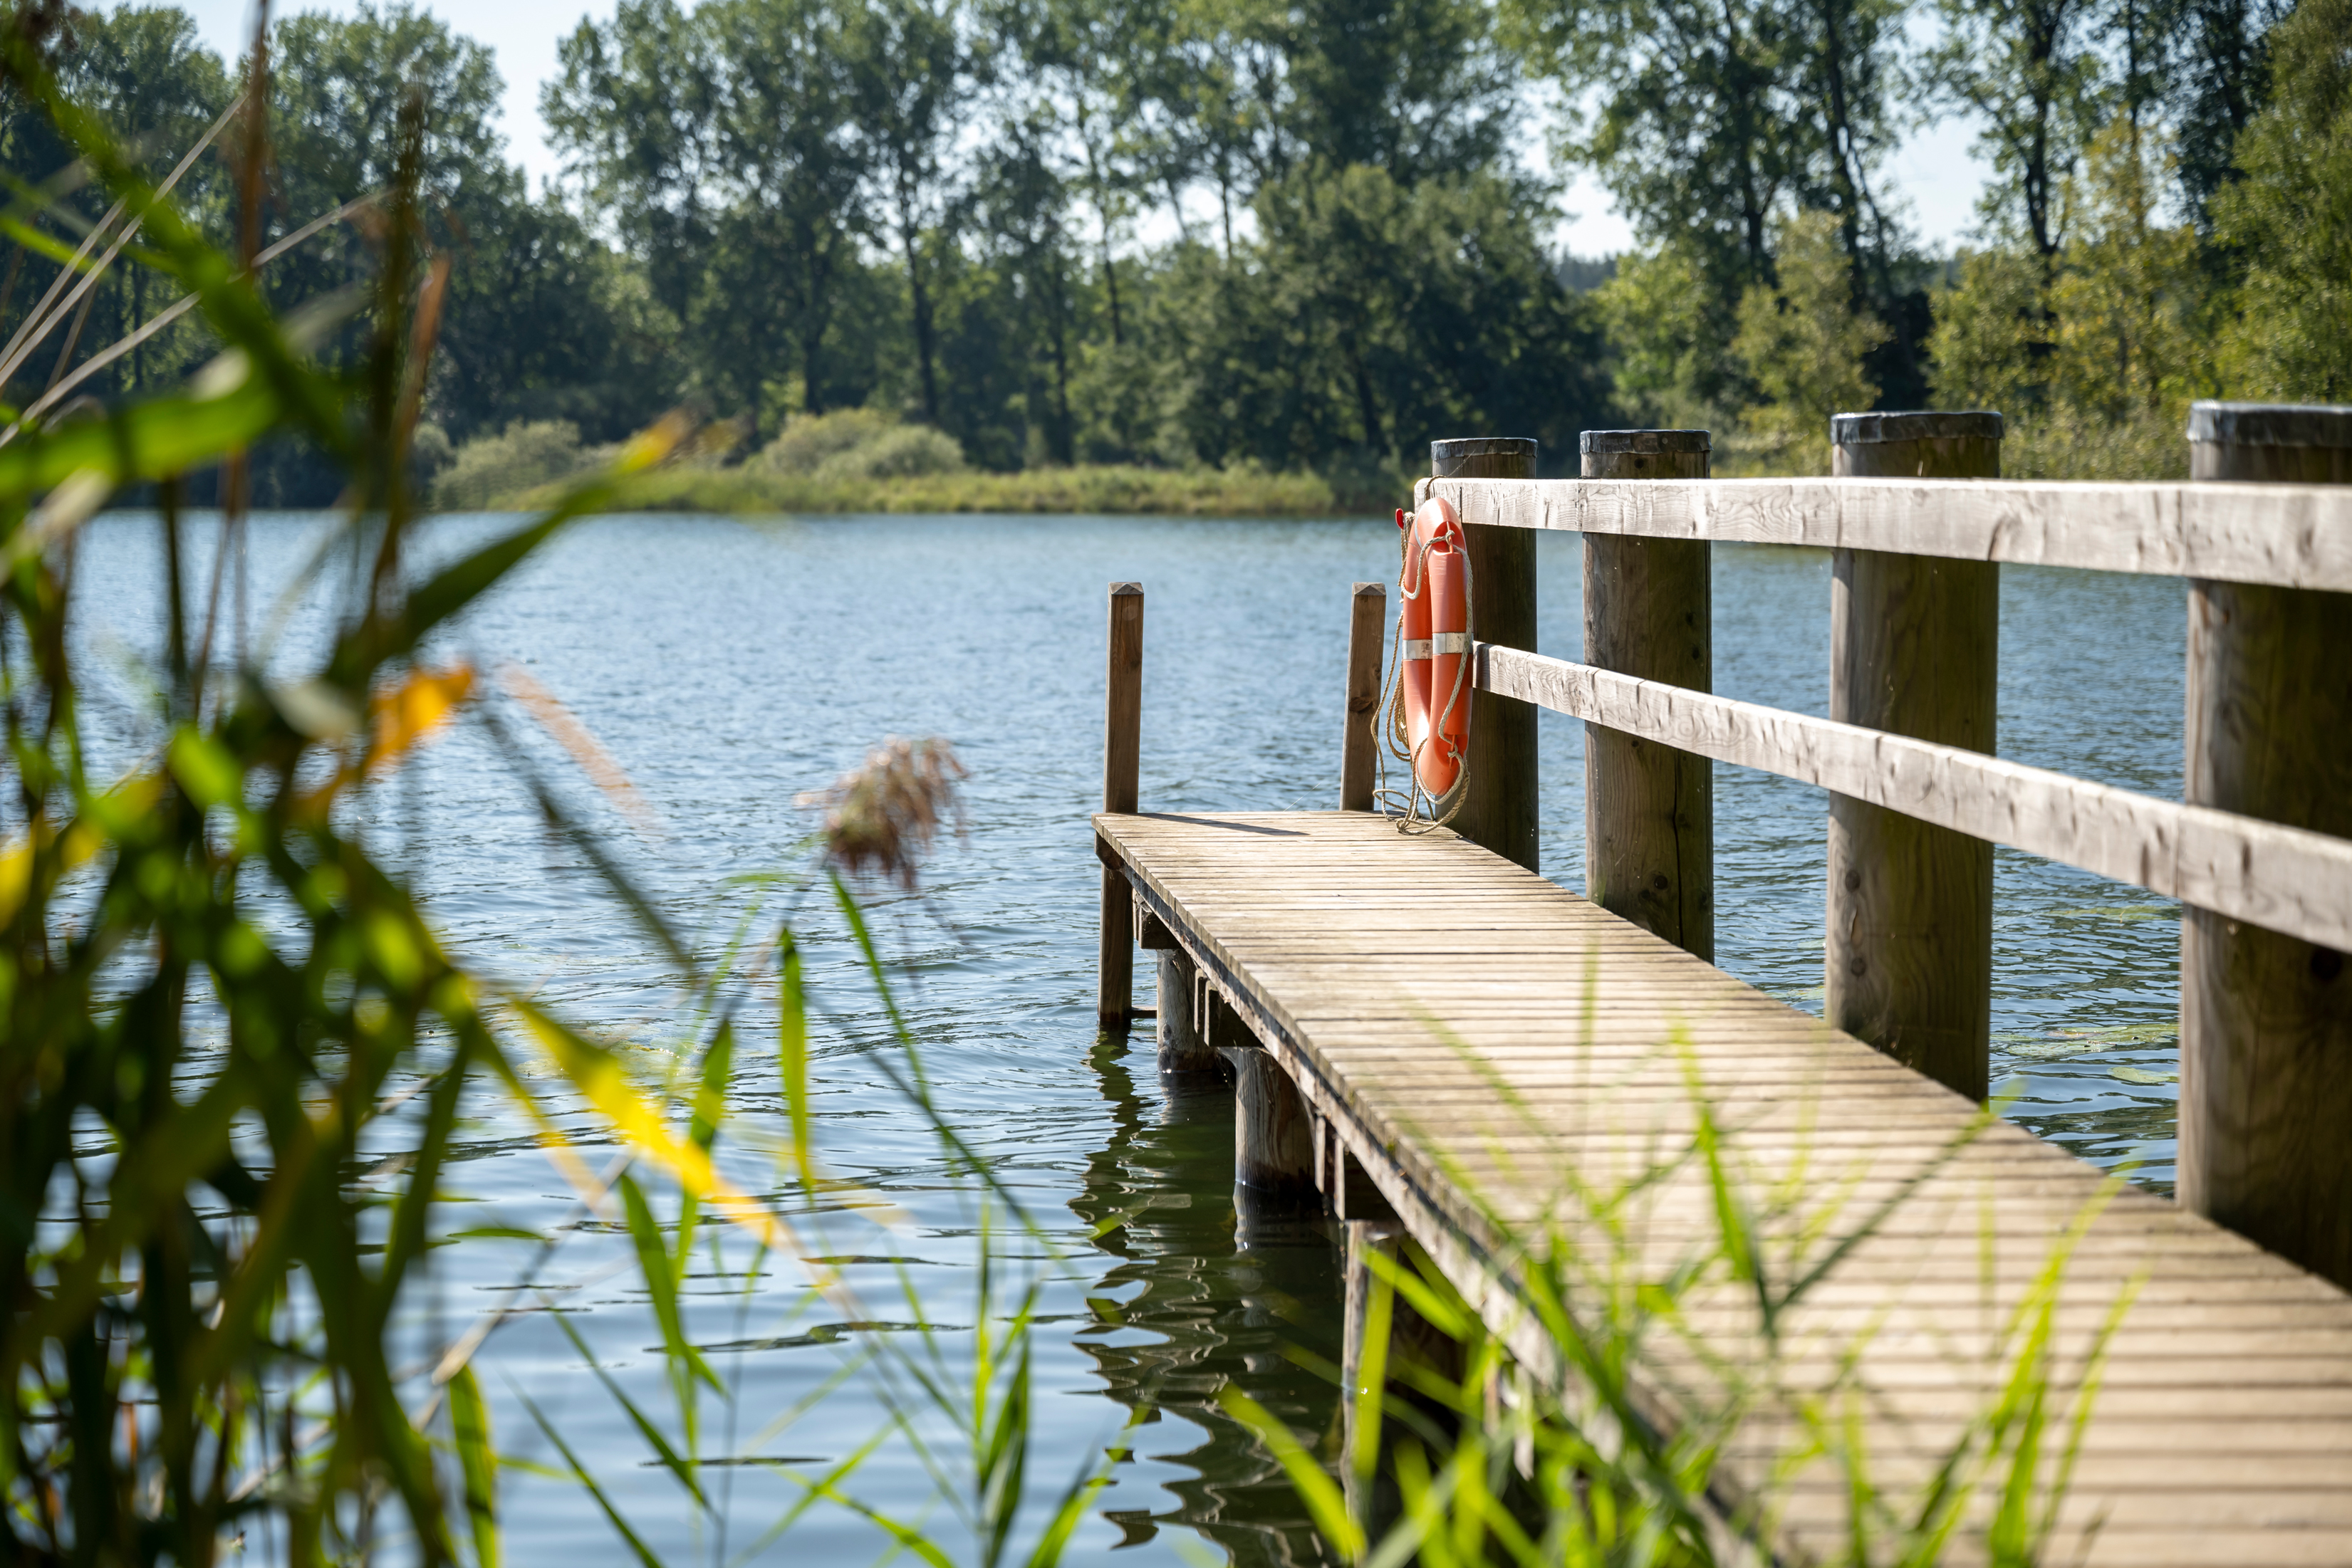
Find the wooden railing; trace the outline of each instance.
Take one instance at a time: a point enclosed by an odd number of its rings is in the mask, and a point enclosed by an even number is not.
[[[1986,1093],[1990,995],[1991,848],[2000,843],[2181,900],[2184,914],[2179,1189],[2182,1201],[2345,1285],[2352,1281],[2352,411],[2199,408],[2192,416],[2190,484],[2056,484],[1926,476],[1998,472],[1999,418],[1986,415],[1839,416],[1835,478],[1710,480],[1704,432],[1586,433],[1583,479],[1533,480],[1533,442],[1437,443],[1423,493],[1451,500],[1467,524],[1480,602],[1512,606],[1507,633],[1481,615],[1466,836],[1532,866],[1536,768],[1523,715],[1545,707],[1588,722],[1588,892],[1606,907],[1711,958],[1713,898],[1711,779],[1697,758],[1775,772],[1832,791],[1827,1019],[1975,1098]],[[2186,801],[2160,800],[1991,756],[2000,562],[2181,576],[2190,580]],[[1706,551],[1715,541],[1823,547],[1833,550],[1832,718],[1778,710],[1713,695]],[[1582,533],[1587,658],[1581,664],[1533,653],[1534,557],[1502,542],[1538,528]],[[1352,668],[1371,662],[1360,605]]]

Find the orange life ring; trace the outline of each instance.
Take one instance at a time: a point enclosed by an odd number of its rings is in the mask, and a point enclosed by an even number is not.
[[[1466,541],[1458,515],[1446,500],[1432,497],[1406,522],[1401,511],[1398,519],[1404,528],[1403,559],[1400,576],[1402,687],[1408,753],[1419,789],[1433,802],[1443,800],[1457,787],[1465,763],[1471,715],[1470,628]]]

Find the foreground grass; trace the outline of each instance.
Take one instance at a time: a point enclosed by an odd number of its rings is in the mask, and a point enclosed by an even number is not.
[[[1129,465],[1033,469],[1008,474],[981,472],[856,480],[777,474],[749,467],[722,468],[688,465],[638,476],[630,488],[626,504],[646,509],[724,513],[1142,513],[1164,515],[1303,517],[1373,509],[1403,502],[1342,493],[1321,475],[1234,469],[1167,470]],[[489,509],[533,510],[563,490],[559,483],[499,497]]]

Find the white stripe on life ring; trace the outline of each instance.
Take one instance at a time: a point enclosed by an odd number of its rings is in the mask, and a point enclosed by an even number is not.
[[[1467,655],[1471,650],[1471,638],[1466,632],[1436,632],[1431,639],[1405,640],[1403,643],[1403,656],[1407,661],[1427,660],[1435,656],[1454,655]]]

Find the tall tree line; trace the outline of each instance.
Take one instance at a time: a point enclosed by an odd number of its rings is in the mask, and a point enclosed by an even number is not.
[[[235,122],[183,179],[182,195],[226,235],[252,212],[259,247],[362,203],[268,266],[266,286],[282,301],[328,299],[375,264],[363,197],[382,185],[402,104],[423,104],[436,244],[455,264],[429,414],[455,443],[527,419],[561,418],[610,440],[677,401],[736,420],[754,444],[793,418],[868,404],[944,430],[983,466],[1096,461],[1391,469],[1442,431],[1521,431],[1565,451],[1581,425],[1675,420],[1794,439],[1824,407],[2000,399],[2015,411],[2141,405],[2263,381],[2326,392],[2331,267],[2347,220],[2326,204],[2344,127],[2339,1],[2007,0],[630,0],[566,37],[541,105],[566,174],[537,192],[509,162],[493,120],[501,85],[485,50],[402,3],[279,19],[268,39],[273,111],[258,162]],[[163,171],[221,119],[254,65],[213,57],[173,7],[47,13],[58,68]],[[1893,149],[1927,118],[1962,114],[1994,168],[1979,244],[1960,260],[1924,254],[1886,170]],[[1554,163],[1594,169],[1641,239],[1595,292],[1591,268],[1551,249],[1557,194],[1523,157],[1538,88],[1570,107],[1550,126]],[[163,308],[126,261],[13,367],[0,400],[15,408]],[[84,390],[113,395],[184,375],[208,350],[193,319],[109,363]],[[12,335],[59,274],[52,247],[17,245],[0,284],[0,321]],[[37,183],[67,162],[36,121],[0,101],[6,168]],[[2290,320],[2245,306],[2253,280],[2285,277],[2318,305]],[[300,499],[317,477],[283,455],[261,498]],[[45,231],[67,244],[98,214],[68,190]],[[2237,345],[2185,370],[2191,338]]]

